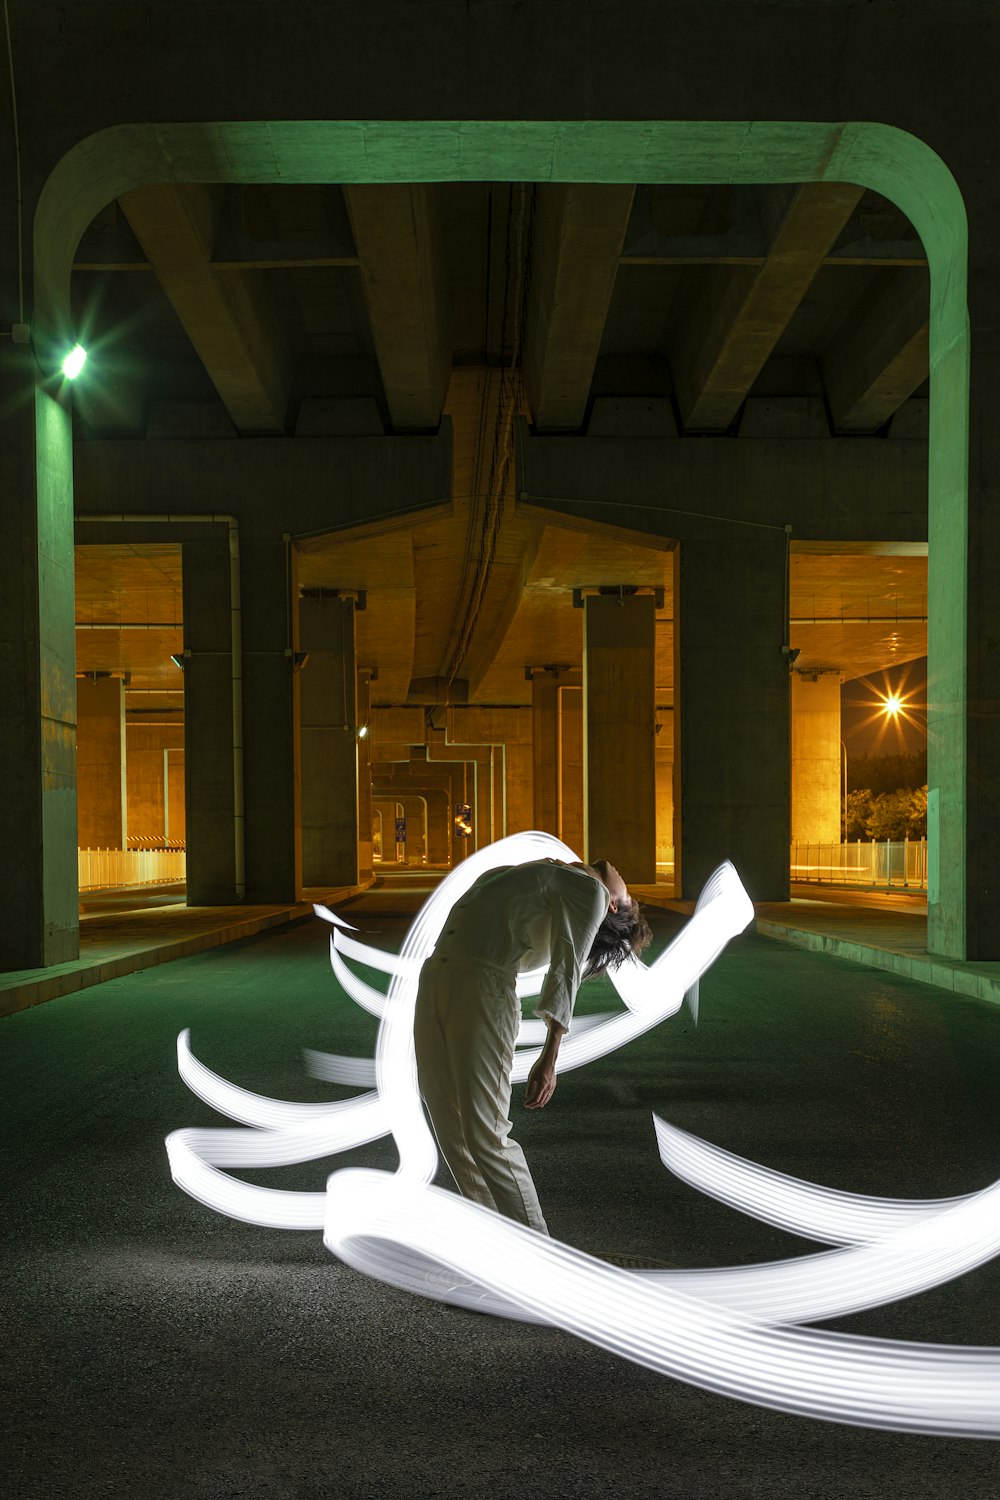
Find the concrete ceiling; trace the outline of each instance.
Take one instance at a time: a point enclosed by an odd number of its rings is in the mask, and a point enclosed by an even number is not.
[[[299,585],[364,589],[368,600],[358,619],[359,661],[378,668],[373,697],[383,703],[530,702],[525,667],[555,661],[580,666],[582,612],[572,607],[572,590],[629,581],[665,590],[658,616],[657,685],[667,695],[673,688],[671,554],[589,529],[544,525],[517,512],[515,422],[519,414],[551,434],[593,431],[601,396],[661,398],[681,434],[751,432],[755,398],[800,399],[828,434],[886,433],[893,422],[926,423],[928,279],[922,248],[900,211],[876,194],[837,184],[765,189],[486,183],[396,186],[148,187],[106,207],[80,242],[73,278],[75,320],[95,350],[94,374],[75,391],[77,439],[429,432],[445,413],[454,430],[452,514],[386,534],[313,538],[300,549]],[[848,679],[926,650],[926,558],[918,556],[830,553],[815,549],[791,555],[791,637],[800,669],[837,669]],[[180,549],[164,546],[77,548],[78,671],[129,671],[135,707],[150,690],[179,686],[170,654],[180,649]]]

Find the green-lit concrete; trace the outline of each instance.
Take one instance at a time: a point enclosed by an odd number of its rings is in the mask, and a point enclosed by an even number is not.
[[[789,120],[500,120],[494,121],[278,120],[172,125],[112,125],[68,146],[49,166],[38,195],[34,267],[39,320],[55,330],[68,323],[68,270],[77,240],[94,213],[110,199],[143,183],[313,181],[375,183],[497,179],[568,182],[851,182],[877,189],[899,204],[924,241],[932,276],[931,361],[932,405],[930,492],[932,551],[940,549],[931,577],[930,780],[938,794],[934,837],[941,840],[940,881],[929,912],[932,947],[955,958],[965,956],[968,928],[979,956],[995,939],[986,911],[988,888],[976,888],[977,911],[965,912],[965,645],[968,393],[967,226],[962,194],[942,158],[911,133],[882,124],[808,122]]]
[[[3,1082],[8,1127],[5,1286],[9,1311],[5,1403],[17,1424],[7,1463],[7,1487],[22,1500],[58,1495],[208,1497],[443,1496],[551,1497],[607,1495],[680,1500],[986,1496],[995,1490],[996,1445],[837,1428],[749,1407],[656,1377],[552,1330],[515,1326],[421,1302],[361,1277],[326,1255],[318,1235],[271,1232],[223,1219],[176,1191],[167,1173],[161,1139],[175,1126],[221,1123],[175,1076],[175,1033],[190,1024],[196,1055],[245,1087],[292,1099],[325,1099],[336,1091],[304,1077],[301,1046],[369,1052],[376,1022],[337,996],[327,965],[327,928],[315,922],[124,979],[4,1021]],[[734,942],[703,982],[701,1025],[683,1015],[610,1058],[561,1079],[553,1105],[533,1116],[517,1110],[517,1123],[554,1233],[586,1249],[703,1266],[777,1258],[816,1249],[702,1198],[667,1175],[656,1156],[650,1111],[736,1151],[808,1179],[877,1194],[919,1197],[969,1192],[996,1177],[1000,1111],[995,1082],[1000,1053],[994,1008],[749,937]],[[995,1263],[947,1287],[837,1325],[877,1335],[968,1344],[1000,1344],[1000,1265]],[[353,907],[370,940],[397,944],[420,895],[421,877]],[[261,1174],[269,1184],[319,1189],[332,1162]],[[342,1159],[392,1169],[395,1152],[379,1143]],[[581,1002],[602,1009],[609,996],[596,985]],[[658,941],[674,929],[674,918],[656,916]]]

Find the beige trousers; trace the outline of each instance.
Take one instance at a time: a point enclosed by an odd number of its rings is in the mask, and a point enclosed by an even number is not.
[[[429,1112],[439,1147],[462,1195],[547,1235],[548,1231],[521,1147],[510,1136],[510,1074],[521,1013],[512,973],[437,949],[421,970],[415,1014],[414,1038],[420,1091]]]

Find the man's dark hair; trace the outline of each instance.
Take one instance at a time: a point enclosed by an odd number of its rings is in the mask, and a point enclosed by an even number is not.
[[[588,979],[596,977],[608,969],[616,970],[627,958],[637,957],[649,946],[653,933],[637,901],[631,899],[614,911],[609,910],[596,935],[589,954],[583,978]]]

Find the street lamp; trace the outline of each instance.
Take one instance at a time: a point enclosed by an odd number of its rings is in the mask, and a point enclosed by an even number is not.
[[[847,845],[848,809],[847,805],[848,793],[848,754],[845,742],[841,739],[840,746],[842,753],[842,844]]]

